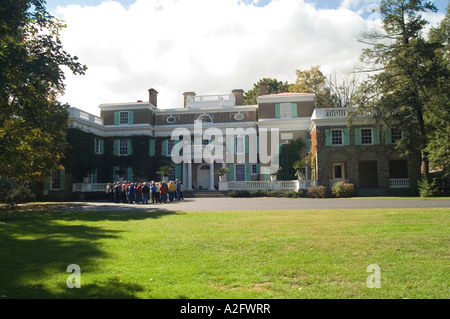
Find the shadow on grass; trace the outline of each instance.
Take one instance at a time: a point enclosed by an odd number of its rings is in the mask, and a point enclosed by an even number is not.
[[[80,265],[82,273],[101,273],[101,269],[111,256],[102,248],[103,242],[110,240],[116,240],[120,241],[122,230],[112,229],[106,229],[100,222],[105,221],[124,221],[162,218],[177,213],[166,210],[143,211],[50,211],[22,210],[18,209],[13,211],[9,211],[7,220],[0,217],[0,279],[0,298],[18,299],[49,298],[135,298],[136,293],[143,290],[143,286],[138,284],[120,283],[114,278],[103,277],[98,280],[98,284],[91,284],[82,285],[81,289],[69,289],[66,284],[66,280],[72,274],[67,272],[68,265],[73,264]],[[82,224],[85,222],[99,222],[98,227],[96,223]]]

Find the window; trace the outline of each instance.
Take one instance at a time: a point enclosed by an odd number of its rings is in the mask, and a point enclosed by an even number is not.
[[[238,181],[245,181],[245,165],[241,164],[236,164],[235,167],[235,180]]]
[[[372,139],[372,129],[361,129],[361,144],[373,144]]]
[[[176,118],[172,116],[171,116],[166,119],[167,123],[168,123],[172,124],[176,122]]]
[[[123,165],[120,165],[119,168],[118,176],[120,179],[121,177],[123,181],[128,181],[128,167]]]
[[[344,163],[333,163],[332,165],[333,171],[333,176],[332,174],[333,179],[344,179]]]
[[[291,103],[281,103],[280,106],[280,112],[281,118],[292,118],[292,108]]]
[[[208,145],[210,141],[207,139],[202,139],[202,145],[204,146]]]
[[[54,190],[59,190],[61,187],[61,171],[60,170],[52,172],[51,183],[51,189]]]
[[[236,149],[236,154],[244,154],[245,152],[245,137],[236,137],[235,140],[235,144],[236,146],[235,151]]]
[[[334,129],[332,130],[331,131],[331,137],[332,145],[343,145],[343,130],[339,129]]]
[[[94,150],[95,154],[102,154],[102,146],[101,148],[102,141],[99,139],[95,138],[94,141]]]
[[[258,169],[257,171],[258,165],[256,164],[252,164],[251,169],[252,169],[251,174],[253,175],[257,175],[258,173]]]
[[[391,128],[391,143],[395,144],[398,140],[402,139],[402,133],[400,129],[396,128]]]
[[[171,153],[173,148],[176,144],[179,141],[175,140],[173,140],[169,139],[167,145],[168,145],[167,148],[168,146],[167,153],[169,157],[172,153]]]
[[[171,172],[172,173],[168,174],[169,181],[175,181],[176,177],[176,169],[174,165],[172,165],[170,166],[171,170]],[[209,166],[208,167],[209,169]]]
[[[197,122],[208,123],[212,123],[213,121],[211,116],[206,114],[204,114],[202,115],[197,118]]]
[[[126,112],[124,112],[123,111],[119,113],[119,124],[129,124],[129,114],[126,110]]]
[[[126,139],[120,139],[119,142],[119,155],[128,155],[128,140]]]

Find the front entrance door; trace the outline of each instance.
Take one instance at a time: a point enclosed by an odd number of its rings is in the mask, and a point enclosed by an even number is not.
[[[200,166],[197,172],[197,177],[198,187],[202,189],[209,189],[209,177],[210,173],[209,171],[210,169],[209,164],[205,164],[205,165]]]

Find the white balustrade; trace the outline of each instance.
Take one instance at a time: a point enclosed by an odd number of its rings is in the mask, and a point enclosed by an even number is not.
[[[408,188],[410,187],[409,182],[409,178],[392,178],[394,179],[390,179],[390,188]]]

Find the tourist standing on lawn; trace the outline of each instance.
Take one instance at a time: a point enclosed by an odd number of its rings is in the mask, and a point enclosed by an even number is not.
[[[175,182],[176,190],[176,200],[179,201],[181,200],[181,183],[177,178]]]
[[[169,181],[168,187],[169,201],[172,202],[174,201],[174,198],[176,187],[173,181]]]
[[[148,204],[149,200],[149,195],[150,189],[147,183],[144,183],[142,189],[142,204]]]
[[[162,182],[160,185],[160,195],[161,197],[160,202],[163,203],[161,202],[167,203],[167,186],[165,182]]]

